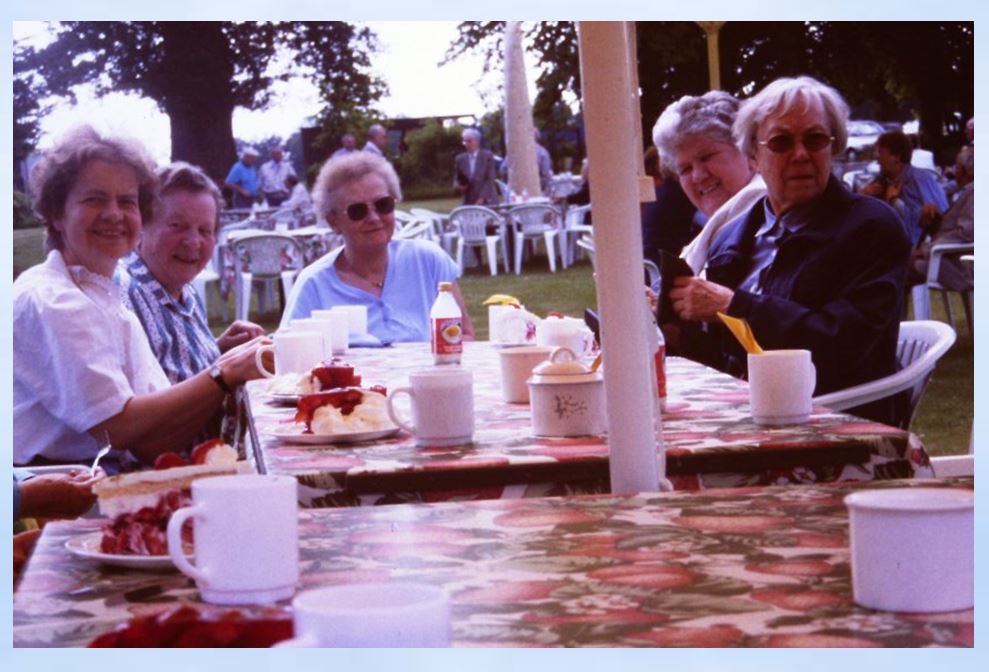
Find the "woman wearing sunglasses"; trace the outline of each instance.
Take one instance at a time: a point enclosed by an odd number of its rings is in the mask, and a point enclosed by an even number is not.
[[[896,371],[896,345],[910,242],[894,210],[877,200],[849,193],[831,173],[833,157],[845,149],[848,106],[834,89],[808,77],[778,79],[740,106],[732,131],[741,152],[753,161],[767,186],[767,196],[729,224],[710,247],[705,278],[677,278],[669,295],[681,323],[680,353],[741,377],[747,370],[745,352],[717,320],[717,311],[748,320],[760,345],[766,349],[802,348],[810,350],[817,370],[817,395],[890,375]],[[856,414],[885,422],[897,422],[898,403],[885,399],[856,409]]]
[[[312,311],[339,305],[365,305],[368,310],[368,332],[383,342],[430,341],[429,312],[436,297],[439,281],[454,282],[460,276],[459,268],[440,247],[427,240],[392,240],[395,227],[394,208],[401,195],[398,178],[392,166],[382,158],[366,152],[360,152],[329,160],[323,165],[312,190],[316,210],[343,239],[344,244],[304,270],[290,293],[281,323],[284,328],[294,319],[309,317]],[[458,287],[455,283],[452,289],[461,309],[465,337],[473,337],[474,330]]]

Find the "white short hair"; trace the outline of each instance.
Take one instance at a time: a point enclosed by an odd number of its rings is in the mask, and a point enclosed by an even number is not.
[[[472,128],[465,128],[462,133],[462,138],[468,137],[472,137],[480,142],[482,136],[480,132],[476,129]]]
[[[391,163],[383,158],[368,152],[354,152],[326,161],[319,172],[312,189],[312,197],[317,211],[325,218],[340,205],[337,201],[340,188],[370,174],[378,175],[385,183],[389,193],[398,202],[402,198],[398,177]]]
[[[742,103],[733,126],[733,132],[736,143],[743,154],[750,157],[755,153],[755,139],[759,126],[767,120],[793,109],[805,109],[815,100],[821,104],[829,123],[830,131],[834,138],[831,148],[833,155],[838,155],[846,148],[848,135],[847,130],[849,107],[841,95],[833,88],[811,77],[801,76],[793,78],[781,78],[773,81],[752,97]]]
[[[690,137],[699,135],[720,143],[733,144],[732,128],[739,106],[739,100],[724,91],[714,90],[699,96],[685,96],[666,107],[655,123],[652,131],[654,143],[659,151],[662,163],[669,170],[674,170],[675,156],[680,144]]]

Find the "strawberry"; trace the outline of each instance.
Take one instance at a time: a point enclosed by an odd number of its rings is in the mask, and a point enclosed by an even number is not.
[[[171,451],[160,454],[154,462],[154,469],[161,470],[175,467],[188,466],[189,463],[182,457],[176,453]]]
[[[212,439],[204,442],[196,446],[191,452],[192,463],[197,465],[220,464],[231,463],[237,460],[236,452],[221,439]]]

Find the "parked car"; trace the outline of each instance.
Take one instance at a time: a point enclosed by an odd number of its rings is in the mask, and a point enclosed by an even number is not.
[[[880,135],[886,131],[883,125],[877,121],[867,120],[849,120],[848,125],[848,141],[844,159],[849,162],[864,160],[871,158],[875,143]]]

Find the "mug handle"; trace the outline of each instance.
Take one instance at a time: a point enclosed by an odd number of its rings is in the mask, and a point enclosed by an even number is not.
[[[319,647],[319,642],[313,634],[304,634],[303,635],[280,641],[273,644],[271,648],[314,648]]]
[[[386,407],[389,416],[394,423],[407,432],[411,434],[415,433],[414,427],[400,418],[393,407],[393,399],[400,394],[406,394],[412,400],[412,392],[410,387],[401,387],[391,391],[386,400]]]
[[[809,390],[808,394],[812,397],[814,391],[816,387],[816,368],[812,361],[808,363],[810,370],[808,378],[809,382],[808,384]]]
[[[264,352],[269,351],[274,352],[274,346],[268,345],[258,347],[255,353],[255,358],[256,368],[263,377],[268,378],[276,377],[277,373],[269,372],[264,366],[262,357]]]
[[[169,554],[173,562],[180,571],[201,583],[208,583],[208,576],[189,562],[182,549],[181,530],[183,525],[187,519],[205,511],[202,503],[192,506],[179,509],[172,514],[167,527],[167,537]]]

